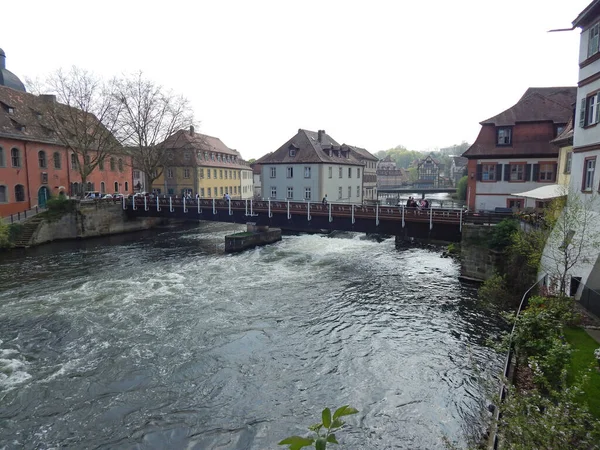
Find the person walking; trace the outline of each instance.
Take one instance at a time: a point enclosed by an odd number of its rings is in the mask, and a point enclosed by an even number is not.
[[[327,205],[327,194],[326,193],[323,199],[322,202],[323,205]]]

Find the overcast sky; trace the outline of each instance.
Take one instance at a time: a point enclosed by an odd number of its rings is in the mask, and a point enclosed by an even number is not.
[[[300,128],[312,130],[325,129],[337,142],[363,146],[373,153],[401,144],[413,150],[433,149],[476,139],[480,122],[512,106],[529,86],[576,86],[579,31],[548,33],[550,29],[570,27],[572,22],[591,0],[454,0],[336,1],[234,0],[143,2],[126,0],[92,3],[81,1],[4,1],[1,8],[0,46],[7,54],[7,68],[23,79],[41,77],[54,70],[75,65],[109,77],[142,70],[146,76],[190,99],[199,125],[197,131],[221,138],[225,144],[240,151],[245,160],[276,150]]]

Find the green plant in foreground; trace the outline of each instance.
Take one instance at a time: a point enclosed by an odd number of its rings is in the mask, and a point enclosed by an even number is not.
[[[304,447],[312,446],[314,442],[316,450],[325,450],[327,443],[339,444],[334,434],[344,426],[345,422],[339,419],[342,417],[358,413],[358,410],[347,405],[337,408],[332,417],[330,408],[325,408],[322,412],[322,421],[308,428],[316,434],[316,437],[307,438],[298,436],[292,436],[285,439],[278,443],[278,445],[289,445],[289,450],[298,450]]]

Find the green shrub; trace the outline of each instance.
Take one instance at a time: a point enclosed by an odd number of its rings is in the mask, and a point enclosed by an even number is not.
[[[11,242],[15,242],[21,235],[23,231],[24,227],[24,225],[20,223],[9,224],[9,239]]]
[[[499,308],[504,309],[513,306],[518,301],[509,291],[507,287],[506,276],[496,273],[495,275],[485,281],[478,290],[478,298],[484,302]]]
[[[457,186],[457,193],[456,195],[457,199],[462,200],[466,200],[466,194],[467,190],[468,178],[467,176],[464,176],[458,181]]]
[[[518,221],[508,218],[503,220],[494,227],[489,246],[495,250],[504,250],[512,244],[513,240],[513,235],[520,229]]]
[[[0,222],[0,249],[5,249],[10,247],[10,241],[11,243],[10,234],[10,226],[1,221]]]
[[[50,221],[54,221],[59,219],[65,215],[70,213],[76,210],[76,200],[67,199],[63,195],[58,197],[53,197],[48,200],[46,204],[48,210],[43,213],[44,217]]]

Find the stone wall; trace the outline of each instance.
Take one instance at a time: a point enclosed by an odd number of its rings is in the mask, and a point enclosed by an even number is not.
[[[502,254],[488,248],[488,243],[491,238],[493,226],[481,225],[464,224],[462,228],[461,253],[461,275],[463,278],[484,281],[492,277],[502,264]]]
[[[246,233],[241,233],[225,236],[225,252],[229,253],[242,251],[246,249],[269,244],[282,240],[281,233],[281,229],[275,228],[259,231],[251,231],[252,224],[248,226],[249,231]]]
[[[148,229],[166,222],[163,218],[143,218],[129,219],[124,213],[121,203],[103,203],[95,202],[85,203],[81,202],[76,212],[66,214],[56,221],[44,220],[37,228],[32,237],[30,245],[37,245],[56,240],[86,238],[130,232]]]

